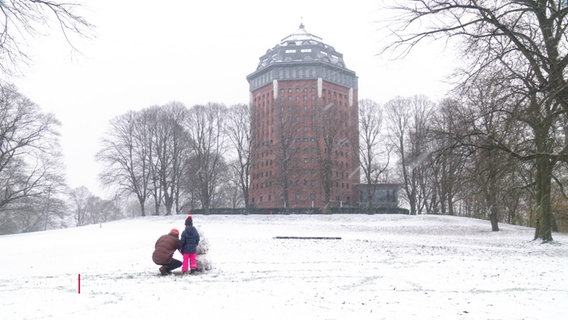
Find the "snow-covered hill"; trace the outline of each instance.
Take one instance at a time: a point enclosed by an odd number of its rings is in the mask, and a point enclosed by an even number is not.
[[[214,268],[208,272],[195,276],[158,276],[158,267],[151,262],[151,255],[156,239],[174,227],[182,229],[185,216],[135,218],[98,225],[36,233],[0,236],[0,319],[329,319],[564,319],[568,313],[568,235],[554,234],[555,242],[547,245],[532,241],[533,229],[501,224],[502,232],[492,233],[488,221],[444,216],[367,215],[197,216],[193,218],[197,228],[210,243],[208,257]],[[328,237],[333,239],[282,239],[278,237]],[[77,280],[81,274],[81,293]]]

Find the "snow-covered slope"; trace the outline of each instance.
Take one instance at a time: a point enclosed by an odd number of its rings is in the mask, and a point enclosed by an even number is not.
[[[501,224],[502,231],[493,233],[488,221],[446,216],[362,215],[198,216],[193,218],[197,227],[209,243],[208,259],[214,267],[208,273],[195,276],[158,276],[158,267],[151,262],[151,255],[156,239],[174,227],[182,229],[185,216],[136,218],[70,229],[5,236],[0,236],[0,319],[166,319],[170,318],[213,319],[547,319],[564,319],[568,313],[568,235],[554,233],[555,243],[545,245],[532,241],[533,229]],[[333,239],[281,239],[277,237],[328,237]],[[81,274],[81,293],[77,280]]]

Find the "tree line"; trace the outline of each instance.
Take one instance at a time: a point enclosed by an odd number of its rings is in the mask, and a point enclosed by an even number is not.
[[[17,224],[19,231],[30,231],[57,226],[49,221],[61,221],[72,212],[70,225],[97,223],[130,215],[171,215],[193,208],[247,207],[248,182],[250,163],[250,107],[243,104],[228,107],[219,103],[210,103],[189,108],[177,101],[161,106],[153,106],[120,115],[111,120],[109,131],[103,139],[96,158],[104,164],[100,177],[103,183],[116,190],[116,198],[103,201],[83,187],[71,190],[65,186],[56,128],[59,124],[53,116],[42,113],[37,105],[24,97],[12,86],[2,86],[2,100],[0,158],[3,164],[0,168],[1,182],[5,183],[0,209],[3,224],[6,231]],[[401,196],[412,214],[445,214],[490,219],[493,230],[498,230],[498,222],[534,226],[536,222],[534,204],[534,187],[531,183],[532,168],[494,145],[473,138],[481,129],[506,136],[512,142],[522,141],[522,130],[499,122],[493,117],[478,117],[480,112],[486,114],[478,95],[448,98],[436,103],[424,96],[397,97],[383,104],[367,99],[359,101],[359,156],[363,183],[401,183]],[[567,219],[562,209],[565,205],[562,189],[554,189],[554,222]],[[471,144],[463,143],[464,136],[470,136]],[[136,199],[136,207],[124,199]]]
[[[454,0],[450,1],[396,1],[389,9],[394,14],[387,27],[395,37],[386,42],[385,50],[405,54],[429,39],[442,39],[455,44],[464,66],[456,72],[456,88],[441,101],[434,103],[424,96],[398,97],[381,105],[371,101],[360,101],[360,146],[359,151],[363,183],[395,181],[401,183],[403,196],[412,214],[437,213],[489,218],[493,230],[498,230],[501,221],[535,226],[535,239],[551,241],[554,228],[566,228],[566,194],[564,189],[568,147],[567,131],[568,97],[567,67],[568,63],[568,7],[564,1],[549,0],[495,1]],[[239,122],[248,117],[238,116],[230,126],[223,115],[238,114],[236,108],[214,103],[187,108],[180,103],[172,102],[119,116],[112,121],[111,128],[97,157],[108,168],[100,175],[103,182],[117,187],[120,195],[134,194],[142,215],[151,205],[153,214],[170,214],[191,206],[212,208],[224,201],[233,206],[246,206],[249,164],[247,139],[251,129]],[[62,187],[61,175],[57,171],[57,120],[51,115],[43,114],[35,104],[17,92],[13,86],[3,85],[0,141],[1,225],[15,224],[18,231],[36,229],[38,224],[48,225],[51,218],[61,213],[53,201],[61,201],[58,195]],[[28,13],[36,6],[54,6],[56,16],[63,17],[64,30],[78,32],[89,24],[61,5],[37,0],[32,7],[11,8],[2,12],[22,17],[39,17]],[[15,46],[1,46],[3,57],[16,57],[24,55]],[[10,36],[8,27],[2,33],[6,44],[16,44]],[[20,2],[0,3],[3,9]],[[247,112],[248,106],[241,106],[241,112]],[[25,217],[33,210],[35,218]]]
[[[43,112],[39,106],[19,92],[13,85],[0,84],[0,234],[20,232],[27,232],[103,222],[123,217],[117,200],[104,200],[90,193],[84,186],[71,190],[66,183],[58,130],[60,123],[53,114]]]
[[[455,107],[459,107],[456,120],[461,129],[444,133],[448,140],[447,151],[461,150],[483,154],[491,160],[481,160],[475,165],[486,174],[484,190],[480,190],[492,221],[497,220],[502,208],[499,203],[505,191],[499,179],[517,180],[514,186],[531,194],[529,200],[522,204],[534,212],[535,238],[547,242],[552,240],[552,232],[556,220],[554,214],[555,189],[563,195],[564,169],[568,159],[567,119],[568,109],[568,4],[561,0],[483,1],[472,0],[419,0],[394,2],[389,8],[396,18],[388,26],[393,36],[384,49],[404,54],[424,42],[440,39],[454,45],[463,62],[463,67],[457,71]],[[518,171],[512,171],[513,165]]]
[[[238,207],[247,206],[247,199],[243,196],[248,194],[249,142],[249,114],[247,105],[236,105],[229,107],[219,103],[209,103],[188,108],[179,102],[172,102],[162,106],[152,106],[139,111],[131,111],[112,120],[109,133],[103,140],[101,149],[97,154],[97,159],[103,163],[105,168],[100,176],[103,183],[116,188],[118,193],[124,195],[133,195],[139,204],[141,216],[146,215],[147,208],[151,206],[153,215],[163,214],[167,215],[174,214],[193,208]]]

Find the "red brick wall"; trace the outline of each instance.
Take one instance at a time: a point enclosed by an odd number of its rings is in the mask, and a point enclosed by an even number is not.
[[[351,106],[348,88],[324,81],[322,87],[322,97],[318,97],[317,80],[293,80],[279,81],[276,94],[272,84],[258,89],[251,93],[251,125],[253,138],[252,149],[251,188],[251,203],[260,208],[284,207],[285,202],[282,198],[284,182],[280,179],[286,150],[289,160],[287,175],[289,182],[287,207],[325,207],[324,194],[320,176],[321,158],[316,150],[324,148],[321,138],[322,129],[321,112],[326,107],[333,111],[331,116],[337,133],[337,140],[344,144],[334,144],[333,151],[331,200],[334,206],[356,201],[355,186],[359,181],[357,154],[358,129],[357,112],[357,90],[353,90]],[[289,143],[290,148],[283,147]]]

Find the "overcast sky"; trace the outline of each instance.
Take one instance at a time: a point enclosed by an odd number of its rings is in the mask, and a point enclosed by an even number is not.
[[[105,193],[97,178],[100,166],[94,159],[102,136],[107,132],[109,120],[130,110],[138,110],[154,105],[162,105],[172,101],[182,102],[188,107],[209,102],[217,102],[227,104],[248,103],[249,87],[245,77],[256,69],[260,56],[298,28],[302,21],[307,31],[317,36],[343,54],[346,67],[356,72],[359,79],[359,99],[372,99],[382,104],[393,97],[424,94],[437,102],[450,87],[443,80],[451,70],[452,57],[439,46],[423,46],[406,58],[394,61],[378,54],[382,46],[382,33],[379,22],[387,18],[389,12],[381,8],[382,0],[289,0],[285,1],[247,0],[243,1],[225,0],[189,1],[78,0],[84,7],[78,12],[96,26],[94,39],[74,39],[74,44],[81,53],[74,52],[62,38],[57,28],[45,29],[46,36],[29,39],[31,64],[21,67],[22,74],[12,80],[21,92],[40,106],[44,111],[54,113],[62,123],[61,134],[68,184],[74,188],[84,185],[100,197]]]

